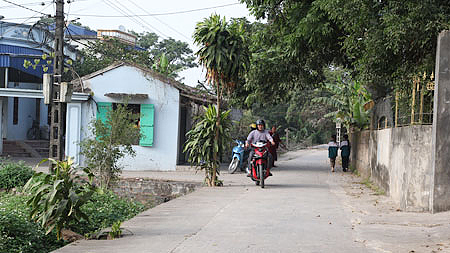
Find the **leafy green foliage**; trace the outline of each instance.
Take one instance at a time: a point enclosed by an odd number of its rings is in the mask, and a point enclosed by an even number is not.
[[[108,237],[112,239],[118,238],[121,237],[122,233],[122,231],[120,227],[122,223],[121,221],[117,221],[116,223],[115,221],[111,227],[111,231],[108,233]]]
[[[331,65],[344,67],[350,70],[353,77],[367,87],[374,99],[384,96],[397,87],[404,88],[408,87],[414,74],[421,72],[430,72],[434,69],[436,50],[436,41],[438,33],[449,28],[448,17],[450,13],[450,7],[447,1],[423,1],[415,0],[406,2],[401,0],[387,1],[359,0],[316,0],[312,1],[272,0],[263,1],[251,0],[241,0],[257,18],[268,18],[268,23],[256,25],[259,29],[253,33],[251,46],[254,58],[247,82],[252,89],[271,98],[283,97],[283,92],[292,89],[300,89],[318,84],[325,79],[321,69]]]
[[[95,192],[91,197],[89,202],[82,206],[82,210],[89,218],[89,220],[82,220],[79,222],[73,221],[70,225],[71,230],[80,234],[87,234],[96,232],[102,229],[113,225],[115,222],[128,220],[146,209],[143,204],[125,199],[119,197],[110,191],[105,191],[103,192]]]
[[[10,190],[10,189],[24,186],[27,181],[32,177],[34,173],[31,167],[27,166],[22,162],[17,162],[1,161],[0,166],[0,189]]]
[[[47,229],[46,235],[54,229],[56,230],[57,240],[61,239],[61,230],[66,227],[72,220],[80,221],[82,218],[88,220],[88,218],[81,208],[89,199],[93,193],[93,187],[86,183],[82,184],[78,183],[79,177],[72,165],[72,161],[56,161],[51,158],[47,159],[55,165],[54,172],[41,177],[43,174],[42,172],[38,173],[30,179],[24,187],[24,191],[28,191],[32,193],[32,197],[28,200],[27,204],[31,207],[30,217],[41,224],[41,226]],[[91,181],[93,176],[89,170],[85,169],[84,172],[88,175]],[[41,162],[48,161],[46,159]]]
[[[136,126],[135,122],[138,116],[129,111],[126,104],[118,104],[114,110],[107,110],[105,123],[99,119],[93,121],[90,126],[91,133],[95,138],[86,138],[81,143],[81,154],[85,156],[86,167],[93,171],[102,189],[109,188],[114,181],[117,180],[123,168],[118,162],[119,160],[127,155],[134,156],[135,152],[132,146],[135,141],[141,138],[140,130]]]
[[[209,18],[205,18],[202,22],[197,23],[193,37],[196,44],[200,46],[200,50],[196,53],[199,57],[199,62],[207,71],[206,78],[209,84],[216,90],[217,102],[217,109],[209,107],[206,113],[204,127],[208,127],[206,122],[213,118],[210,114],[213,110],[217,114],[215,118],[216,121],[214,130],[215,134],[214,141],[209,143],[215,143],[212,153],[208,152],[201,154],[194,155],[195,160],[203,155],[212,155],[206,163],[206,169],[208,185],[212,186],[216,186],[216,172],[219,165],[219,150],[223,146],[221,132],[227,132],[229,127],[220,125],[224,119],[228,118],[228,112],[225,117],[221,111],[221,107],[224,90],[232,91],[241,80],[248,66],[250,57],[246,41],[244,35],[244,25],[234,20],[229,23],[218,15],[213,14]],[[195,148],[198,144],[194,141],[191,147]],[[201,133],[201,128],[196,131]],[[205,132],[212,129],[204,129]],[[216,150],[215,145],[218,145]],[[193,162],[198,164],[198,161]]]
[[[195,58],[192,51],[187,43],[175,40],[171,38],[160,40],[157,34],[147,32],[141,33],[136,33],[132,31],[130,32],[138,37],[137,45],[141,47],[141,49],[122,43],[114,38],[107,41],[98,41],[94,43],[90,43],[90,46],[82,50],[82,55],[83,61],[77,62],[74,65],[76,72],[81,76],[89,74],[106,67],[117,61],[131,62],[147,68],[152,68],[160,73],[173,78],[179,78],[178,73],[188,68],[196,67]],[[161,63],[161,58],[165,58],[166,63]]]
[[[332,116],[334,119],[339,120],[345,125],[348,130],[351,127],[356,127],[359,129],[365,128],[369,123],[369,113],[364,108],[365,104],[370,101],[370,96],[366,89],[362,86],[360,82],[352,80],[345,72],[335,71],[342,74],[341,76],[337,76],[335,80],[330,80],[331,82],[326,83],[323,89],[331,95],[314,98],[312,102],[316,102],[329,105],[336,109],[336,110],[324,116]]]
[[[202,22],[197,23],[193,37],[196,44],[200,46],[200,50],[196,53],[199,57],[199,62],[207,71],[207,79],[219,92],[219,87],[233,88],[237,84],[249,65],[249,60],[250,56],[248,50],[244,33],[244,26],[238,22],[232,21],[230,23],[226,22],[225,18],[222,19],[219,15],[211,15],[209,18],[205,18]],[[216,92],[219,96],[223,93]]]
[[[217,154],[222,150],[224,150],[231,140],[229,130],[231,127],[231,121],[229,117],[230,111],[222,112],[218,118],[217,112],[215,107],[211,105],[205,108],[205,113],[197,118],[198,121],[193,129],[190,130],[187,134],[187,140],[184,148],[184,152],[187,152],[189,162],[198,168],[205,171],[205,181],[210,186],[216,185],[220,183],[215,177],[215,173],[218,173],[219,161],[217,158]]]
[[[26,203],[30,198],[29,196],[13,195],[4,193],[0,193],[0,252],[21,253],[35,253],[50,252],[60,247],[64,246],[65,242],[56,240],[56,232],[52,232],[51,234],[46,234],[44,229],[28,218],[30,210]]]
[[[50,252],[66,244],[66,242],[56,239],[56,230],[46,235],[44,228],[29,219],[31,208],[25,204],[32,196],[20,195],[13,195],[4,193],[0,193],[0,252],[23,253],[37,253]],[[143,204],[120,198],[110,191],[102,193],[95,192],[91,197],[89,201],[81,207],[82,211],[88,216],[90,222],[82,218],[79,222],[74,220],[68,224],[69,229],[80,234],[88,234],[93,233],[110,226],[121,221],[127,220],[146,209]]]

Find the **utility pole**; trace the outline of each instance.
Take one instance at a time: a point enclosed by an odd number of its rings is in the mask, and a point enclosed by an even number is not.
[[[65,125],[65,119],[67,104],[60,101],[61,94],[60,89],[62,81],[62,76],[64,68],[64,0],[55,0],[56,4],[56,12],[55,19],[56,23],[55,32],[54,59],[53,72],[54,70],[51,94],[50,109],[51,113],[50,118],[51,119],[50,126],[50,140],[49,157],[59,161],[64,160],[64,147]],[[52,164],[50,164],[50,170],[52,170]]]

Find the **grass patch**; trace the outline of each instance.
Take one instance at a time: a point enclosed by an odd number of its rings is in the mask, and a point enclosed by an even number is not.
[[[36,223],[30,220],[29,217],[30,209],[26,205],[26,201],[31,197],[4,193],[0,193],[0,252],[19,253],[50,252],[65,245],[65,242],[56,240],[56,233],[51,233],[45,236],[45,230]]]
[[[31,196],[4,192],[0,194],[0,252],[20,253],[41,253],[50,252],[59,248],[67,244],[67,242],[57,240],[55,231],[45,236],[45,230],[38,224],[29,219],[30,209],[26,204]],[[143,204],[121,198],[110,192],[105,192],[104,194],[96,193],[92,196],[91,201],[84,205],[82,208],[89,218],[90,222],[84,221],[70,224],[69,229],[80,234],[85,235],[95,232],[112,225],[117,222],[127,220],[146,209]]]
[[[22,162],[11,162],[7,160],[2,159],[0,162],[0,189],[4,189],[8,191],[14,188],[18,188],[23,187],[28,180],[35,174],[31,168],[32,167],[27,166]]]
[[[354,167],[350,165],[349,166],[349,171],[353,174],[359,177],[360,176],[361,176],[358,170]]]
[[[366,178],[360,183],[363,184],[373,191],[374,193],[374,195],[385,195],[385,191],[379,187],[370,180],[370,178]]]

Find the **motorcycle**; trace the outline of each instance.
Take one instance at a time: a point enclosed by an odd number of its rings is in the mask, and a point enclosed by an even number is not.
[[[270,171],[268,169],[269,152],[268,147],[268,143],[262,142],[260,141],[253,144],[251,144],[251,146],[254,150],[254,152],[251,163],[251,179],[254,181],[256,185],[260,185],[262,189],[263,188],[265,187],[264,182],[266,178],[270,175]]]
[[[245,149],[244,143],[243,142],[239,140],[234,140],[237,144],[234,148],[233,146],[232,155],[232,159],[228,168],[229,173],[232,174],[236,172],[239,167],[241,171],[245,171],[245,170],[247,163],[248,155],[249,151]]]

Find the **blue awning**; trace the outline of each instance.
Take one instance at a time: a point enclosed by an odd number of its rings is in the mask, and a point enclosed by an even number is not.
[[[13,68],[26,73],[37,77],[42,78],[42,77],[44,73],[51,73],[54,71],[53,70],[52,66],[47,66],[49,67],[47,71],[48,72],[44,72],[43,69],[42,63],[46,64],[45,61],[40,58],[40,57],[22,56],[0,55],[0,67],[4,67]],[[25,59],[34,62],[35,59],[40,59],[41,63],[38,64],[35,69],[31,66],[27,68],[23,67]]]
[[[13,68],[26,73],[37,77],[42,78],[44,73],[43,68],[43,64],[47,65],[46,61],[41,58],[43,51],[36,49],[17,46],[2,44],[0,44],[0,67]],[[23,67],[25,59],[31,61],[33,64],[35,59],[39,59],[40,63],[36,67],[34,70],[31,66],[27,68]],[[52,64],[47,71],[48,74],[53,72]]]

